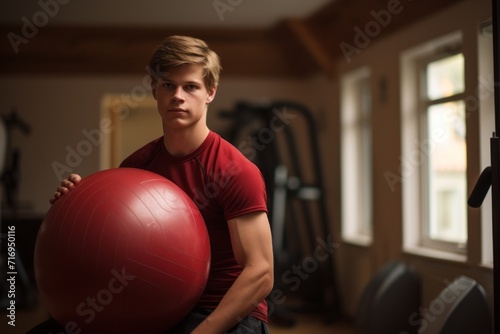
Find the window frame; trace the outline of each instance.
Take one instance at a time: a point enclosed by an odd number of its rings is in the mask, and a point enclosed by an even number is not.
[[[480,168],[481,172],[486,167],[491,165],[491,134],[495,129],[495,117],[494,112],[495,108],[494,93],[494,66],[493,53],[492,30],[492,21],[490,19],[481,23],[478,34],[478,62],[479,82],[477,90],[478,98],[480,105],[479,124],[479,136]],[[481,244],[480,249],[480,261],[482,267],[493,269],[493,250],[492,227],[493,223],[492,216],[492,204],[491,191],[488,192],[480,208],[480,224],[481,228],[480,235]]]
[[[366,135],[372,138],[372,104],[371,71],[368,67],[362,67],[348,72],[342,76],[341,81],[341,164],[341,235],[343,240],[355,244],[367,246],[373,242],[373,180],[372,171],[373,161],[372,157],[373,153],[371,140],[364,140]],[[352,203],[356,203],[356,208],[352,208]],[[364,89],[369,89],[367,96]],[[355,136],[354,140],[346,137]],[[369,102],[369,107],[363,104]],[[360,210],[360,206],[365,209]]]
[[[414,160],[408,166],[404,161],[412,160],[407,157],[417,156],[421,147],[415,146],[415,141],[422,140],[422,96],[425,92],[423,88],[422,62],[438,58],[443,54],[450,55],[457,52],[462,52],[463,35],[461,31],[457,30],[428,41],[403,51],[400,56],[401,96],[400,104],[401,148],[400,165],[399,169],[401,181],[402,201],[403,239],[402,250],[407,253],[459,262],[466,262],[468,254],[468,243],[465,247],[444,243],[422,243],[422,226],[427,218],[422,210],[423,199],[422,194],[424,189],[422,170],[424,161]],[[466,85],[464,91],[466,95],[468,90]],[[467,85],[467,78],[464,83]]]
[[[418,125],[419,141],[430,139],[427,125],[428,115],[428,111],[430,107],[450,102],[457,102],[461,101],[465,103],[466,94],[465,81],[465,74],[464,77],[464,90],[456,94],[444,97],[433,99],[428,98],[426,93],[427,91],[426,68],[428,64],[460,54],[464,55],[464,63],[466,59],[461,47],[455,44],[439,49],[434,53],[419,58],[416,62],[419,74],[418,79],[419,83],[418,86],[420,91],[419,96],[420,98],[418,103],[419,123]],[[428,167],[428,155],[424,155],[424,161],[420,169],[420,211],[426,214],[422,218],[420,226],[420,244],[422,247],[445,251],[460,254],[466,254],[467,248],[467,241],[464,243],[441,240],[431,238],[429,234],[431,220],[429,217],[430,208],[428,204],[430,191],[428,185],[429,174]],[[468,218],[466,213],[466,226],[468,223]],[[466,180],[467,178],[467,169],[466,171]],[[465,72],[465,65],[463,71]],[[449,50],[450,46],[452,50]]]

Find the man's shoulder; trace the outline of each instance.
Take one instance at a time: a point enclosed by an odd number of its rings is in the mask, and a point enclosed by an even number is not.
[[[217,145],[218,153],[226,156],[232,159],[236,159],[244,163],[249,163],[253,164],[253,162],[249,160],[249,158],[244,155],[242,151],[241,151],[232,143],[228,141],[218,134],[215,133],[216,139],[214,140],[214,144]]]

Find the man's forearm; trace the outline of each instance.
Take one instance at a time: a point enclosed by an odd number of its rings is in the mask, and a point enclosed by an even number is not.
[[[228,330],[237,324],[253,310],[257,306],[259,302],[266,298],[273,286],[273,278],[272,271],[265,266],[260,268],[247,268],[243,270],[241,274],[235,281],[233,285],[228,291],[221,301],[219,305],[191,334],[221,334]]]

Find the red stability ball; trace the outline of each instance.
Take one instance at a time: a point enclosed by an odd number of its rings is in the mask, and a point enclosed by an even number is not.
[[[208,279],[210,260],[210,244],[206,226],[198,209],[190,198],[177,186],[166,178],[145,170],[129,168],[117,168],[97,172],[85,178],[70,191],[54,203],[47,213],[39,231],[35,248],[35,276],[40,295],[51,316],[70,333],[163,333],[182,319],[199,300]]]

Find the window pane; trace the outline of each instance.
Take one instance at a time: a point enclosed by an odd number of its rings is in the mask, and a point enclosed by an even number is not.
[[[359,234],[369,236],[372,234],[372,208],[371,195],[372,191],[371,182],[371,169],[372,165],[371,152],[372,135],[371,134],[371,93],[369,85],[369,80],[366,79],[360,82],[360,102],[359,126],[358,133],[360,146],[357,151],[359,155],[358,160],[361,166],[359,177],[362,185],[359,189],[359,195],[365,208],[362,210],[359,228]]]
[[[342,80],[342,110],[341,119],[342,125],[341,158],[342,220],[342,238],[347,241],[366,245],[371,242],[372,234],[372,180],[371,173],[372,169],[371,154],[371,95],[368,69],[364,68],[345,75]]]
[[[458,54],[456,55],[435,61],[428,64],[426,73],[427,75],[427,91],[426,95],[428,99],[433,100],[440,98],[448,97],[463,92],[464,90],[464,59],[463,54]]]
[[[466,145],[465,136],[466,132],[465,115],[465,105],[463,101],[458,101],[434,105],[428,108],[427,127],[429,143],[425,146],[429,152],[429,156],[427,168],[429,222],[428,231],[430,239],[461,243],[465,243],[467,238],[467,221],[466,164]]]

